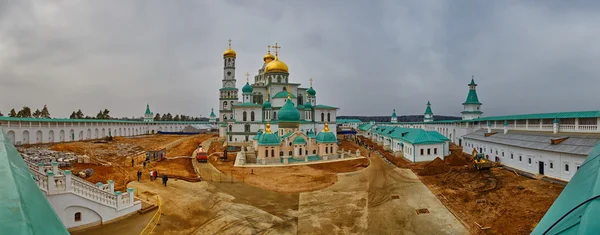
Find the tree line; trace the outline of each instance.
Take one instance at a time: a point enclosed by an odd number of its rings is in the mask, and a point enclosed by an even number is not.
[[[29,107],[25,106],[20,110],[17,112],[13,107],[8,114],[9,117],[33,118],[51,118],[49,111],[46,105],[44,105],[42,109],[43,110],[36,109],[33,113]],[[0,112],[0,116],[4,116],[5,115]]]
[[[173,117],[171,113],[163,114],[161,117],[160,113],[156,113],[155,118],[154,116],[154,121],[208,121],[208,119],[207,118],[195,117],[184,115],[176,115]]]
[[[364,122],[374,121],[377,122],[390,122],[391,120],[391,116],[338,116],[337,119],[358,119]],[[397,121],[400,122],[422,122],[424,119],[424,115],[404,115],[402,116],[397,116]],[[437,121],[448,120],[460,120],[463,118],[459,117],[451,116],[435,115],[433,119]]]

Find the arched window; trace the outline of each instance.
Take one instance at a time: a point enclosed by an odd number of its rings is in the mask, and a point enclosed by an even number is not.
[[[324,113],[321,113],[321,122],[324,122]]]
[[[273,120],[277,120],[277,113],[275,110],[273,113]]]
[[[289,151],[289,155],[292,156],[292,151]]]
[[[76,222],[81,221],[81,212],[76,212],[74,215],[74,221]]]
[[[274,157],[275,156],[274,149],[271,149],[271,157]]]
[[[232,125],[229,125],[229,132],[232,132]]]
[[[223,104],[223,109],[227,109],[227,105],[228,105],[227,101],[224,101]]]
[[[330,152],[333,153],[333,146],[330,146]]]
[[[245,130],[243,131],[247,132],[250,132],[250,124],[245,124]]]
[[[254,111],[251,111],[251,116],[250,114],[251,117],[250,118],[251,120],[249,121],[255,121],[255,115]]]
[[[243,113],[243,121],[247,121],[247,113],[245,110]]]
[[[297,103],[299,105],[303,105],[303,98],[302,94],[298,94]]]
[[[223,115],[223,120],[227,120],[227,119],[226,115]]]
[[[329,149],[326,147],[325,148],[325,153],[327,154]]]
[[[316,154],[316,150],[313,150],[313,154]]]
[[[280,83],[281,83],[281,78],[279,75],[277,78],[277,82]],[[284,87],[284,89],[285,89],[285,88]]]
[[[302,148],[299,148],[299,154],[301,157],[302,153]]]
[[[329,112],[327,115],[327,122],[331,122],[331,116]]]
[[[280,151],[280,156],[283,156],[283,151]]]
[[[268,150],[265,150],[265,156],[266,158],[269,157],[268,152],[269,154]]]

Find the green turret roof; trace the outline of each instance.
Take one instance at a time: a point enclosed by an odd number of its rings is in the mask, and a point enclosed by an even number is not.
[[[276,146],[280,145],[280,139],[277,135],[276,133],[271,132],[270,127],[270,126],[267,122],[267,126],[264,133],[261,134],[258,138],[258,145],[263,146]]]
[[[214,114],[214,111],[211,107],[211,111],[210,116],[212,118],[217,116]]]
[[[428,101],[426,110],[424,114],[427,114],[425,115],[429,114],[433,115],[433,113],[430,106],[431,105],[429,101]]]
[[[466,100],[463,104],[463,105],[468,104],[474,104],[481,105],[481,104],[478,99],[477,92],[476,94],[475,86],[477,86],[474,81],[474,79],[472,79],[470,85],[469,83],[470,89]]]
[[[281,122],[298,122],[300,118],[300,114],[298,110],[294,107],[294,103],[289,99],[288,99],[285,104],[279,111],[277,115],[278,115],[278,120]]]
[[[308,102],[305,104],[304,105],[305,110],[311,110],[313,107],[311,103],[309,102]]]
[[[307,133],[307,136],[310,138],[316,138],[316,136],[312,129]]]
[[[263,104],[263,108],[266,109],[271,109],[272,107],[271,103],[268,101],[270,100],[266,100]]]
[[[149,105],[148,103],[146,109],[145,114],[147,115],[151,115],[152,113],[150,110]]]
[[[252,93],[253,89],[249,83],[248,81],[242,89],[242,92],[246,94]]]
[[[306,142],[304,138],[300,136],[298,136],[294,139],[293,144],[298,145],[306,144]]]
[[[308,95],[310,96],[314,96],[316,95],[316,91],[314,90],[312,86],[307,90]]]
[[[288,96],[288,91],[284,91],[286,90],[279,92],[274,96],[273,95],[273,99],[278,98],[287,98]],[[293,94],[290,94],[291,99],[292,98],[296,98],[297,97]]]
[[[393,111],[392,118],[398,117],[397,116],[394,108]]]

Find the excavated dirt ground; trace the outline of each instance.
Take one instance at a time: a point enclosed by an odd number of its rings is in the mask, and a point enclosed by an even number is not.
[[[128,182],[137,180],[137,171],[142,171],[142,180],[149,180],[149,171],[153,169],[157,170],[160,175],[166,174],[170,177],[174,177],[186,179],[196,179],[197,175],[195,172],[190,158],[166,159],[159,162],[151,162],[144,168],[141,160],[136,162],[133,168],[131,165],[131,158],[125,158],[142,151],[162,148],[170,143],[190,136],[168,135],[151,135],[149,136],[127,137],[115,137],[113,141],[104,143],[82,142],[62,143],[50,146],[50,149],[58,151],[73,152],[77,154],[85,154],[90,156],[90,163],[86,164],[80,163],[74,163],[72,167],[63,169],[68,169],[75,173],[90,168],[94,170],[94,174],[84,179],[92,183],[100,182],[105,183],[109,180],[115,180],[115,190],[124,191]],[[167,151],[167,157],[184,156],[190,156],[194,149],[203,141],[214,136],[213,134],[200,134],[187,140]]]
[[[328,163],[300,166],[278,167],[257,167],[253,168],[245,167],[234,167],[235,158],[235,154],[228,154],[228,161],[221,161],[214,155],[209,158],[210,164],[214,165],[218,170],[225,173],[228,177],[210,175],[206,172],[200,172],[205,180],[212,181],[240,181],[261,188],[278,192],[284,192],[288,193],[312,191],[324,188],[333,185],[337,180],[336,173],[340,173],[356,171],[364,168],[368,166],[368,159],[365,158],[352,160]],[[207,153],[210,154],[222,151],[221,143],[214,141]]]
[[[443,160],[438,158],[431,162],[411,163],[401,158],[394,158],[390,152],[383,153],[383,149],[367,139],[361,139],[381,153],[391,162],[402,168],[409,168],[419,175],[421,180],[439,199],[449,209],[465,224],[472,234],[529,234],[564,188],[564,186],[540,180],[531,179],[523,176],[518,176],[515,172],[498,168],[493,168],[489,170],[475,170],[469,160],[470,155],[462,153],[462,148],[451,144],[451,154]]]

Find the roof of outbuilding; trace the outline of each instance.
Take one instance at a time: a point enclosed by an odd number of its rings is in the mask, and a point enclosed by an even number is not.
[[[596,234],[600,229],[600,223],[597,222],[597,218],[600,213],[600,198],[597,197],[600,193],[600,142],[591,151],[583,163],[555,201],[532,232],[533,235],[552,234]]]
[[[0,197],[4,200],[0,200],[0,230],[4,234],[69,234],[67,230],[40,189],[31,173],[29,168],[3,131],[0,126],[0,176],[2,179],[0,182]]]
[[[519,147],[546,151],[582,155],[588,155],[596,144],[600,141],[600,134],[594,133],[585,134],[581,133],[561,133],[555,134],[544,132],[510,131],[506,134],[500,133],[485,137],[486,130],[478,130],[462,137],[464,138],[483,141]],[[561,138],[563,137],[570,137],[558,144],[552,145],[550,139]]]
[[[422,129],[416,128],[406,128],[390,126],[378,126],[375,130],[376,133],[389,137],[393,139],[398,139],[413,144],[428,144],[443,143],[450,140],[449,139],[435,131],[426,131]]]

